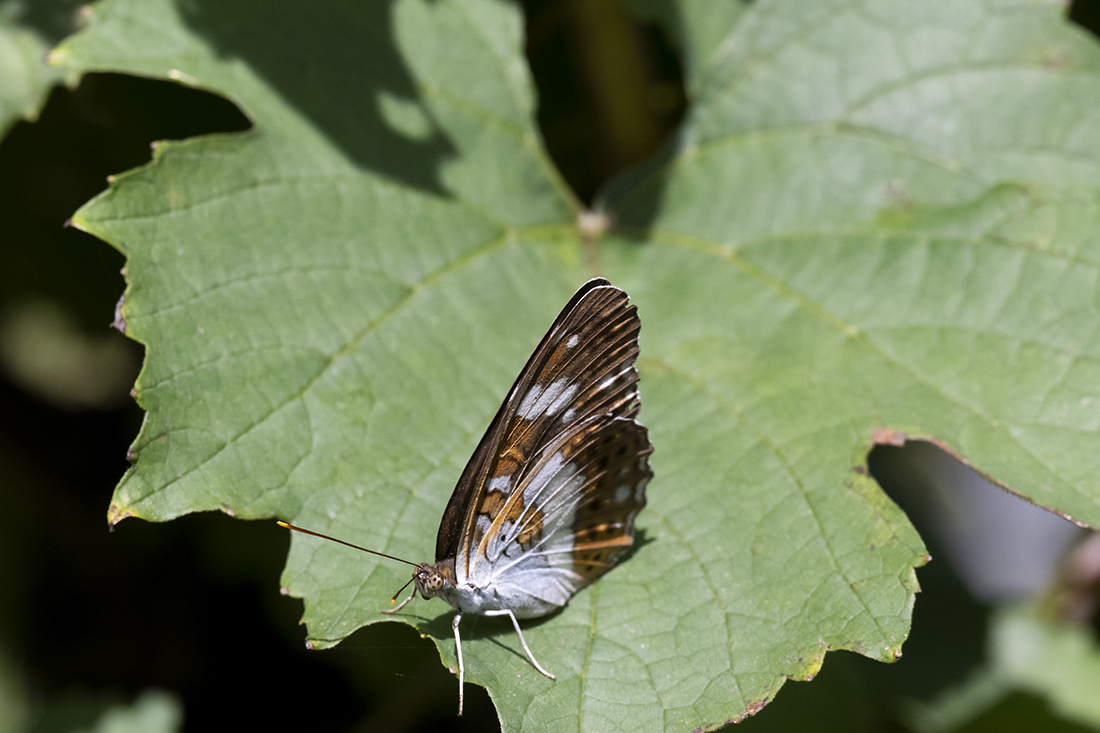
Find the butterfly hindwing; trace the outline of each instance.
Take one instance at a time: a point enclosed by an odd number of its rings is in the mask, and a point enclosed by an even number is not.
[[[469,581],[479,587],[493,587],[504,594],[532,596],[527,607],[537,607],[539,600],[561,606],[575,591],[591,582],[610,567],[633,543],[634,519],[645,504],[645,485],[652,476],[647,459],[652,450],[645,428],[632,419],[599,414],[573,426],[532,458],[521,474],[519,486],[488,529],[476,553]],[[539,583],[529,582],[537,574]]]

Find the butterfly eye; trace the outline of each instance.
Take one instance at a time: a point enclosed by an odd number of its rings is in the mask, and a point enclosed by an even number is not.
[[[426,568],[418,573],[417,584],[421,588],[425,595],[435,595],[444,587],[444,578],[438,571],[432,568]]]

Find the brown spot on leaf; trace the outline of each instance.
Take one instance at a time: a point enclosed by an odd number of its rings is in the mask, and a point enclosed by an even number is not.
[[[1058,51],[1045,55],[1040,60],[1040,65],[1047,70],[1056,70],[1065,67],[1068,63],[1068,57],[1066,53],[1062,51]]]
[[[875,444],[899,446],[899,447],[904,445],[908,437],[904,432],[895,430],[888,428],[879,428],[873,431],[872,439]]]
[[[133,516],[138,516],[137,513],[130,509],[124,509],[116,504],[111,504],[108,513],[108,520],[109,530],[113,531],[114,526],[124,519]]]
[[[769,701],[767,697],[759,701],[747,705],[747,713],[735,722],[741,722],[746,717],[755,715],[763,709]]]

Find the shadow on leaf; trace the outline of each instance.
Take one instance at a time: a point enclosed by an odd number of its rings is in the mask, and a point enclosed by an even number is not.
[[[334,143],[358,166],[412,186],[442,193],[438,166],[457,151],[421,101],[414,78],[395,43],[393,29],[393,1],[368,3],[323,2],[324,7],[264,2],[259,0],[224,3],[213,0],[192,0],[181,3],[181,14],[194,31],[206,38],[222,57],[241,59]]]

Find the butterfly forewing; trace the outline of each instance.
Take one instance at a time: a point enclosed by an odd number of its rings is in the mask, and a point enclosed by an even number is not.
[[[633,543],[634,518],[645,505],[645,486],[651,476],[647,457],[652,450],[645,428],[632,419],[600,415],[575,425],[533,457],[521,474],[519,487],[493,521],[476,551],[470,582],[478,586],[504,587],[507,575],[552,570],[552,582],[543,582],[543,599],[560,606],[573,593],[608,569]],[[530,583],[523,584],[533,596],[540,593]]]
[[[518,408],[517,396],[524,395],[539,373],[541,364],[547,359],[548,353],[560,340],[562,333],[582,314],[591,310],[590,292],[598,288],[610,288],[607,280],[597,278],[586,282],[570,299],[532,354],[512,386],[467,464],[445,509],[437,536],[436,561],[457,557],[467,514],[476,494],[484,485],[485,472],[494,452],[501,448],[506,418]]]
[[[610,428],[615,417],[631,424],[638,410],[637,374],[633,364],[638,352],[639,318],[624,292],[599,279],[586,283],[563,309],[521,372],[462,475],[444,515],[437,541],[437,561],[454,557],[459,582],[474,575],[474,563],[487,561],[484,551],[490,527],[521,527],[505,536],[495,536],[493,541],[527,549],[540,540],[550,541],[537,517],[547,517],[549,509],[541,504],[545,489],[536,480],[535,461],[560,453],[558,459],[565,461],[569,454],[589,456],[593,449],[579,445],[568,448],[568,441]],[[583,492],[568,500],[567,509],[553,510],[556,522],[567,514],[584,514],[588,494]],[[640,495],[649,475],[645,457],[649,445],[642,427],[638,426],[646,451],[634,450],[634,462],[646,464],[638,473]],[[616,425],[612,433],[627,435],[631,430]],[[594,465],[586,457],[583,469],[591,470]],[[478,576],[493,570],[486,566],[477,570]],[[632,514],[626,539],[632,538]],[[577,537],[590,542],[591,533]],[[554,556],[560,559],[563,549],[559,547]]]

